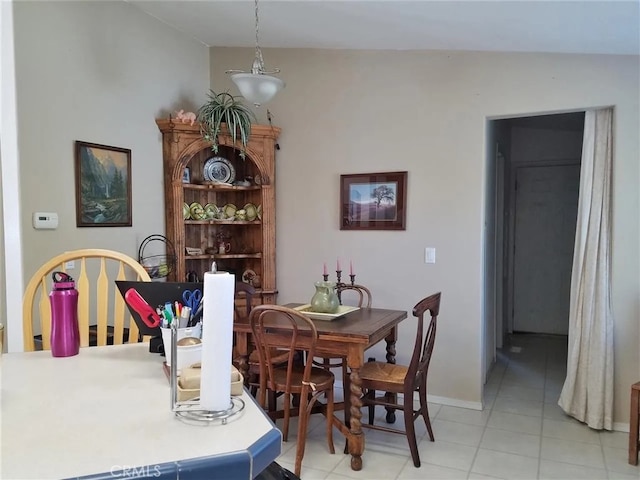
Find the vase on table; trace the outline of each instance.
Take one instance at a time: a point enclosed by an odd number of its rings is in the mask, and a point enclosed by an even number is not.
[[[319,313],[337,313],[340,304],[339,299],[335,291],[336,286],[335,282],[325,281],[319,281],[314,283],[316,291],[310,301],[311,311]]]

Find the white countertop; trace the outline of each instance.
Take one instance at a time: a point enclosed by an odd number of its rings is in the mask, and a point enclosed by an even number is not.
[[[9,479],[28,478],[64,478],[109,472],[114,477],[123,476],[124,468],[150,467],[152,476],[156,466],[178,462],[187,459],[210,457],[212,467],[222,457],[238,452],[270,456],[260,459],[260,471],[280,454],[280,441],[273,441],[279,432],[247,393],[242,396],[246,406],[239,417],[225,425],[194,426],[183,423],[171,412],[169,383],[162,370],[163,357],[148,352],[148,343],[115,346],[82,348],[76,357],[54,358],[49,351],[1,355],[1,392],[2,418],[1,477]],[[250,478],[259,473],[254,465]]]

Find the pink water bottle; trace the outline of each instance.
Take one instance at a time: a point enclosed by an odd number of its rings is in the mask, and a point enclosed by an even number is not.
[[[77,309],[78,301],[78,292],[75,287],[75,283],[72,277],[65,273],[56,271],[52,273],[53,283],[53,288],[49,295],[51,306],[51,352],[54,357],[65,357],[79,354],[80,340]]]

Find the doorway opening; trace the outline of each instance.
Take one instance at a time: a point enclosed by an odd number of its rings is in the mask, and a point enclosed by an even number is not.
[[[484,382],[496,358],[496,350],[504,347],[511,335],[527,334],[567,336],[568,330],[569,298],[579,189],[580,167],[584,126],[584,111],[490,120],[487,124],[487,194],[485,203],[484,310],[485,356],[483,360]]]

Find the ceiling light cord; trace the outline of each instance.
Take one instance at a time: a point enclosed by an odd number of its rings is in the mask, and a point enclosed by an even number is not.
[[[265,71],[263,56],[259,44],[259,17],[258,0],[254,0],[255,32],[256,47],[255,48],[255,56],[250,73],[238,70],[228,70],[224,73],[231,74],[231,78],[238,88],[243,97],[251,102],[257,107],[269,101],[285,86],[284,82],[280,79],[270,75],[281,72],[278,68],[271,71]]]

